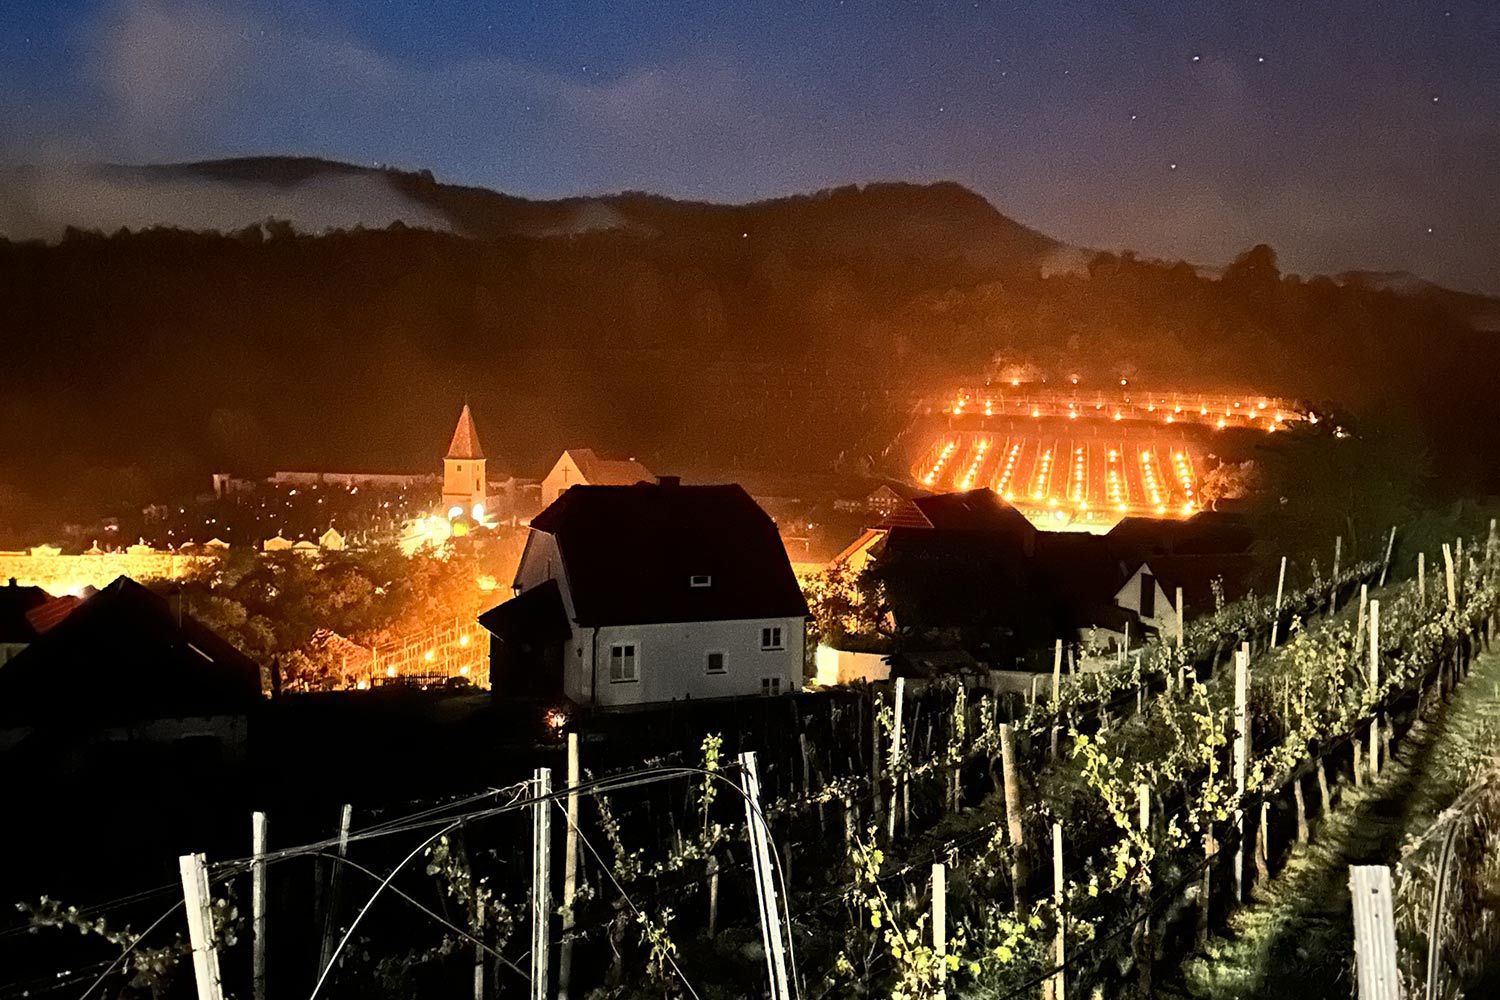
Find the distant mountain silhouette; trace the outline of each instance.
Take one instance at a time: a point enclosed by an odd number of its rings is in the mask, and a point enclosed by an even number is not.
[[[164,165],[0,170],[0,319],[7,354],[0,366],[0,536],[28,502],[76,515],[102,496],[157,497],[165,486],[199,488],[211,469],[254,472],[276,467],[413,470],[436,468],[461,399],[470,398],[495,470],[539,476],[562,447],[585,445],[640,456],[659,471],[735,467],[789,472],[879,467],[919,393],[945,391],[1001,361],[1020,360],[1110,383],[1121,376],[1181,389],[1233,386],[1336,402],[1359,414],[1397,414],[1416,423],[1444,474],[1461,483],[1496,474],[1453,429],[1491,427],[1497,400],[1487,381],[1495,340],[1483,321],[1500,303],[1411,281],[1351,274],[1307,279],[1282,276],[1268,247],[1215,270],[1072,248],[1016,222],[959,184],[875,183],[733,206],[681,201],[638,192],[541,201],[437,182],[429,174],[303,158],[265,157]]]

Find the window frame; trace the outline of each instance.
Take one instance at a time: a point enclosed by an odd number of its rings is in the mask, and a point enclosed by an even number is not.
[[[712,574],[692,574],[689,579],[689,585],[691,589],[702,589],[711,588],[712,584]]]
[[[711,676],[721,676],[727,674],[728,663],[726,651],[718,649],[705,651],[705,674]],[[718,656],[720,665],[718,669],[712,668],[712,658]]]
[[[760,648],[762,652],[786,651],[784,626],[776,626],[762,626]]]
[[[609,649],[609,683],[614,684],[640,683],[640,644],[633,640],[619,642],[611,642]],[[624,676],[624,667],[627,662],[630,667],[630,676]],[[621,676],[616,676],[616,667],[617,659],[621,667]],[[620,651],[617,658],[616,650]]]

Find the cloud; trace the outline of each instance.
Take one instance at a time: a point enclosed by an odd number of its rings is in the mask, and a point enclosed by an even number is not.
[[[443,217],[401,194],[379,174],[322,177],[290,185],[236,182],[70,164],[47,164],[35,167],[0,172],[0,236],[15,239],[57,240],[68,226],[111,232],[122,227],[140,229],[158,225],[197,230],[233,231],[272,218],[286,220],[300,231],[315,232],[361,226],[378,229],[398,220],[417,228],[448,229]]]

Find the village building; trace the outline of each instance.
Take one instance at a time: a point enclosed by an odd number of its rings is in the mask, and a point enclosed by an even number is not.
[[[654,474],[634,458],[622,459],[606,458],[587,448],[565,450],[542,482],[542,505],[548,506],[573,485],[626,486],[639,482],[651,482]]]
[[[476,521],[483,521],[489,502],[485,455],[481,447],[470,406],[464,404],[444,462],[442,505],[452,518],[458,516],[470,516]]]
[[[45,742],[64,732],[68,739],[116,747],[134,743],[191,746],[198,757],[219,759],[244,753],[247,715],[262,697],[259,666],[183,610],[179,601],[160,596],[123,576],[78,604],[0,669],[0,753],[14,750],[33,738]]]
[[[739,485],[683,486],[672,476],[623,486],[573,486],[534,518],[514,583],[514,598],[480,615],[480,622],[491,634],[491,686],[497,697],[566,698],[577,704],[611,708],[688,699],[781,694],[801,689],[807,607],[772,520]]]

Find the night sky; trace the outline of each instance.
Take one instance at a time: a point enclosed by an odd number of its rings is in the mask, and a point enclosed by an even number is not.
[[[745,200],[873,179],[957,180],[979,190],[1003,212],[1065,241],[1217,263],[1256,241],[1273,244],[1288,270],[1403,269],[1460,287],[1500,291],[1500,2],[1348,2],[948,3],[529,3],[500,0],[136,0],[8,0],[0,5],[0,158],[148,161],[269,153],[307,154],[433,170],[437,177],[536,197],[640,189],[688,198]]]

